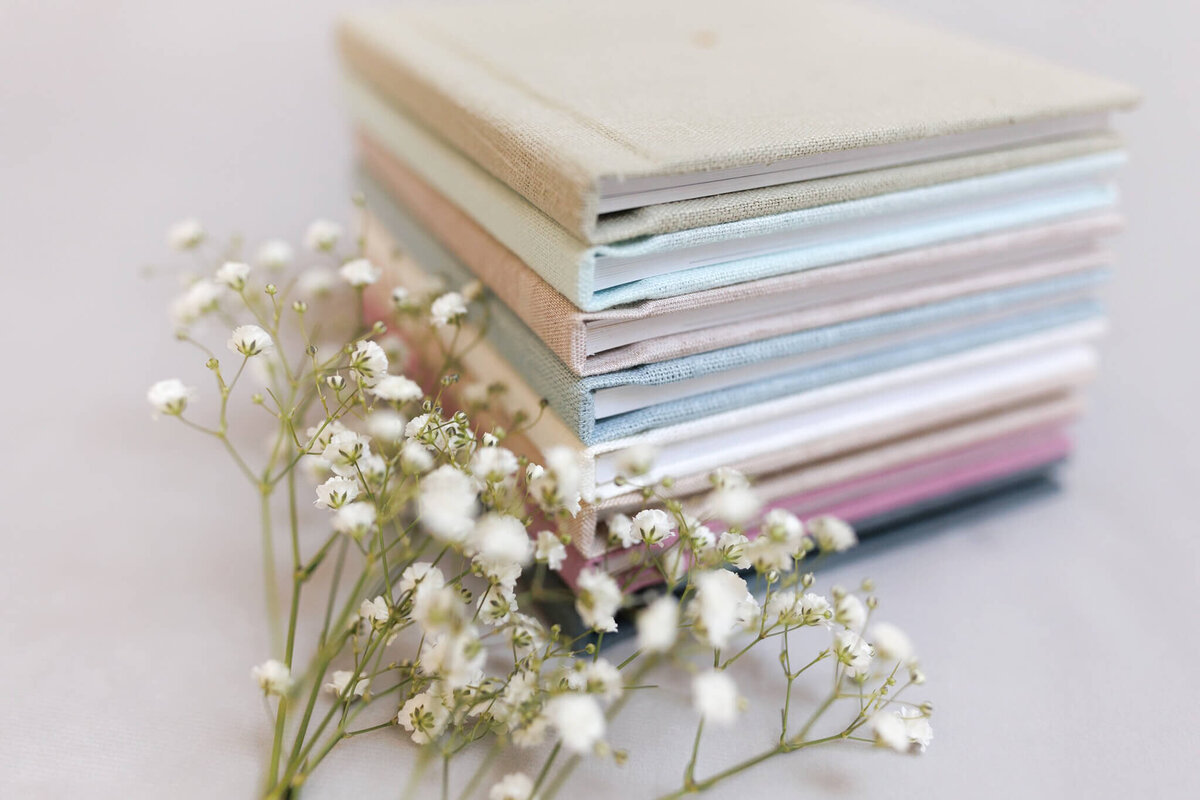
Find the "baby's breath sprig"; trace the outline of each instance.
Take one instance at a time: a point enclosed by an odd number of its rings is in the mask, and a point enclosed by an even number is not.
[[[853,742],[918,753],[931,742],[930,705],[909,703],[907,693],[925,681],[910,639],[896,626],[872,619],[878,604],[868,583],[857,593],[834,586],[828,598],[813,591],[811,565],[856,543],[852,528],[828,516],[803,521],[783,508],[766,508],[747,477],[732,469],[715,470],[705,492],[682,497],[673,478],[656,474],[654,449],[637,445],[619,453],[616,483],[643,504],[602,520],[612,547],[603,559],[579,569],[569,551],[573,522],[591,501],[578,453],[564,447],[532,454],[520,443],[548,409],[512,410],[503,384],[478,384],[465,377],[462,355],[483,340],[489,313],[482,286],[385,286],[385,263],[404,253],[376,253],[365,221],[351,248],[343,248],[343,226],[321,219],[309,226],[301,251],[280,240],[267,241],[246,261],[238,237],[221,246],[193,219],[172,226],[167,241],[206,265],[170,306],[178,338],[199,348],[214,379],[215,420],[195,421],[206,394],[176,378],[157,382],[146,395],[155,412],[217,439],[259,498],[265,593],[272,637],[268,658],[250,671],[272,710],[272,733],[261,793],[264,798],[294,798],[332,750],[364,735],[403,735],[421,748],[408,788],[420,791],[423,765],[441,761],[443,797],[450,791],[451,761],[472,747],[488,748],[460,795],[475,797],[506,749],[543,751],[541,769],[493,776],[490,800],[549,799],[559,793],[583,757],[622,763],[634,756],[608,744],[611,719],[661,687],[686,686],[698,721],[675,798],[705,790],[777,756],[824,744]],[[734,675],[743,660],[761,651],[775,639],[781,673],[778,741],[763,753],[700,777],[699,752],[704,733],[736,723],[748,706]],[[276,422],[263,453],[253,458],[255,431],[235,433],[229,403],[244,397]],[[572,604],[584,628],[571,634],[540,619],[539,609],[549,602]],[[794,686],[804,679],[831,686],[826,698],[801,718]],[[618,660],[603,645],[628,627],[636,632],[636,648]],[[285,592],[274,572],[280,531],[291,563]],[[795,651],[802,628],[824,633],[823,644],[801,657]],[[570,566],[576,573],[570,593],[551,577]],[[213,327],[224,352],[202,343]],[[415,364],[433,359],[439,368],[417,374]],[[323,601],[302,604],[303,595],[324,591]],[[758,597],[744,576],[756,570]]]

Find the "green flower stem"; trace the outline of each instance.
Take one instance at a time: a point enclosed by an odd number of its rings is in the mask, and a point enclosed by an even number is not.
[[[273,537],[270,504],[272,491],[266,484],[260,486],[260,518],[263,570],[266,606],[271,647],[271,652],[280,654],[283,650],[283,640],[280,630],[281,613],[278,594],[277,578],[275,566]]]
[[[302,569],[302,563],[299,540],[299,525],[294,471],[289,471],[287,483],[289,518],[293,573],[292,592],[286,641],[284,662],[290,669],[292,665],[301,591],[307,577],[306,570]]]
[[[348,537],[340,537],[341,546],[339,547],[332,576],[325,609],[320,637],[318,641],[318,649],[323,648],[326,644],[330,623],[337,597],[337,590],[341,584],[341,578],[350,541]],[[335,535],[331,540],[340,538]]]
[[[177,417],[181,423],[198,431],[218,439],[234,461],[244,476],[253,484],[258,485],[260,481],[241,456],[222,430],[213,430],[200,425],[181,415]]]
[[[385,728],[393,727],[394,723],[393,719],[388,719],[387,721],[364,728],[345,731],[344,738],[349,738]]]
[[[548,784],[546,789],[541,796],[541,800],[553,800],[567,779],[577,767],[581,760],[580,755],[573,755]],[[639,664],[627,684],[634,685],[640,684],[643,678],[658,664],[660,659],[658,654],[653,654]],[[609,723],[619,715],[632,697],[632,693],[627,691],[608,709],[605,715]]]
[[[781,713],[781,725],[780,742],[784,741],[787,737],[792,690],[795,679],[791,671],[790,650],[790,638],[786,629],[782,638],[782,646],[781,663],[786,679],[785,701]]]
[[[795,738],[802,741],[804,738],[821,717],[838,698],[838,694],[836,690],[830,694],[814,712],[806,722]]]
[[[322,734],[338,710],[339,704],[332,704],[306,743],[304,739],[298,735],[295,744],[302,745],[298,750],[294,749],[284,770],[272,793],[268,797],[282,797],[285,789],[293,783],[293,779],[301,772],[301,766],[307,766],[306,773],[316,764],[306,765],[306,760],[320,739]],[[321,759],[340,740],[342,731],[337,731],[320,754]],[[317,685],[318,693],[320,684],[318,678]]]
[[[781,733],[780,738],[781,742],[786,739],[789,722],[790,704],[793,686],[796,679],[811,667],[826,657],[829,651],[822,651],[812,660],[795,672],[790,672],[790,654],[787,634],[783,637],[784,643],[784,668],[787,679],[787,686],[785,696],[785,703],[781,713],[782,718]]]
[[[674,792],[661,796],[658,800],[676,800],[685,796],[706,791],[721,782],[763,762],[772,757],[823,744],[850,739],[850,727],[844,732],[814,740],[802,741],[791,741],[779,744],[772,748],[724,770],[706,779],[693,783],[690,787],[684,786]]]
[[[298,571],[302,576],[304,580],[310,578],[315,571],[328,555],[334,544],[340,541],[344,544],[348,544],[348,539],[335,531],[326,540],[312,557],[306,562],[301,565]]]
[[[296,454],[279,472],[267,478],[266,483],[276,484],[286,476],[312,448],[321,435],[331,422],[341,418],[351,407],[356,393],[350,393],[327,419],[320,424],[312,437],[298,446]]]
[[[315,769],[337,744],[353,736],[385,728],[394,727],[395,721],[393,716],[384,722],[365,728],[351,731],[349,727],[368,706],[367,701],[357,705],[354,711],[347,716],[345,712],[350,706],[345,703],[339,703],[343,708],[343,718],[334,732],[319,751],[311,757],[306,758],[292,782],[294,784],[305,779],[307,775],[312,773]],[[412,679],[405,679],[399,683],[379,693],[371,693],[371,700],[385,696],[404,687]]]
[[[700,744],[704,727],[704,718],[702,716],[697,726],[690,757],[684,771],[683,783],[685,787],[690,787],[695,785],[694,778],[694,773]]]
[[[386,547],[383,538],[383,526],[376,524],[375,529],[376,539],[383,572],[384,595],[390,607],[393,602],[391,591],[391,575],[388,564]],[[382,508],[383,506],[357,463],[354,463],[355,471],[361,483],[366,489],[368,499],[378,508]],[[383,483],[386,485],[386,474]]]
[[[623,669],[642,655],[642,649],[636,650],[616,667],[619,670]]]
[[[337,653],[341,650],[345,637],[340,641],[336,641],[337,647],[330,652],[328,647],[317,656],[310,674],[307,679],[312,681],[302,720],[297,730],[288,763],[297,762],[303,749],[308,727],[310,723],[320,691],[320,679]]]
[[[432,749],[427,747],[419,748],[417,762],[414,769],[410,773],[403,792],[400,796],[406,800],[412,798],[417,787],[420,783],[422,777],[427,767],[432,753]]]
[[[582,761],[582,757],[578,755],[572,755],[549,783],[546,790],[541,796],[542,800],[552,800],[561,789],[566,780],[574,771]]]
[[[268,770],[264,780],[268,789],[275,785],[279,770],[279,765],[285,729],[285,722],[288,703],[288,698],[284,696],[280,698],[276,715],[271,755]]]
[[[312,764],[305,763],[306,759],[337,712],[346,708],[346,703],[335,701],[305,744],[307,730],[321,687],[321,679],[333,659],[341,649],[342,645],[340,641],[336,650],[322,654],[317,667],[308,678],[312,683],[304,716],[296,735],[287,765],[277,787],[288,785],[301,770],[306,773],[311,771],[345,735],[345,726],[349,722],[344,715],[337,728]],[[371,641],[347,683],[348,691],[352,690],[362,676],[364,668],[376,651],[381,651],[388,632],[380,631]]]
[[[727,668],[739,659],[753,647],[768,637],[767,634],[760,632],[744,647],[738,652],[720,664],[719,669],[723,670]]]
[[[501,740],[497,738],[495,742],[481,761],[475,770],[472,776],[460,794],[458,800],[468,800],[474,795],[475,791],[495,759],[501,751]]]
[[[293,568],[292,590],[283,662],[291,669],[292,665],[301,593],[306,576],[302,569],[299,542],[299,524],[296,503],[296,489],[294,471],[289,471],[287,485],[289,504],[290,537],[292,546]],[[276,719],[268,776],[269,781],[274,782],[278,774],[289,703],[285,695],[280,701]],[[273,552],[264,551],[265,562],[272,565],[271,571],[274,578]],[[268,507],[271,492],[264,486],[264,510]],[[273,579],[268,585],[269,597],[275,597]],[[264,530],[269,530],[269,515],[264,521]],[[272,624],[272,635],[277,636],[277,626]],[[264,547],[269,547],[269,538],[264,541]]]
[[[284,349],[279,330],[279,306],[276,298],[272,295],[273,313],[271,322],[267,320],[256,305],[245,295],[244,290],[238,290],[238,294],[247,308],[252,314],[261,327],[265,329],[271,337],[277,352],[282,354]],[[286,358],[280,356],[280,362],[283,367],[287,378],[290,384],[295,385],[296,380]]]
[[[558,741],[553,747],[534,782],[533,788],[529,795],[533,796],[536,795],[539,789],[546,779],[553,764],[561,750],[561,741]]]

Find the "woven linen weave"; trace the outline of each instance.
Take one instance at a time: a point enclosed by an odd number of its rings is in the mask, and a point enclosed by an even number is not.
[[[488,6],[450,4],[371,11],[345,18],[338,34],[344,61],[395,103],[419,113],[421,122],[582,240],[597,241],[596,183],[600,178],[689,173],[776,162],[795,157],[1127,107],[1138,99],[1131,88],[842,0],[691,0],[685,4],[611,0],[601,4],[523,3]],[[755,216],[734,202],[723,208],[719,221]]]
[[[1011,409],[1039,406],[1043,403],[1058,402],[1071,395],[1094,376],[1094,361],[1074,369],[1017,386],[1011,386],[958,402],[952,407],[943,406],[931,408],[921,413],[859,427],[852,430],[813,436],[805,442],[733,460],[727,464],[749,476],[760,477],[778,474],[802,466],[820,463],[857,452],[865,457],[877,448],[964,423],[988,420]],[[596,517],[581,527],[580,533],[584,538],[595,523],[611,512],[638,502],[627,494],[605,500],[590,508]],[[681,476],[675,491],[682,494],[704,491],[710,468]],[[577,540],[580,551],[595,554],[600,542]],[[1077,407],[1077,399],[1070,407]]]
[[[595,247],[582,243],[519,196],[441,142],[386,107],[364,89],[349,86],[350,110],[362,128],[394,154],[405,153],[404,161],[577,306],[591,312],[641,300],[678,295],[1022,226],[1052,221],[1113,206],[1116,193],[1103,186],[1086,186],[1042,200],[1022,200],[1023,193],[1109,175],[1126,160],[1122,153],[1108,152],[993,174],[740,221],[680,231]],[[594,263],[600,253],[618,256],[664,252],[700,244],[917,210],[992,196],[999,191],[1014,199],[990,212],[955,216],[941,223],[896,230],[891,233],[682,271],[632,282],[593,292]]]
[[[838,455],[821,462],[804,464],[775,471],[768,469],[771,460],[759,458],[742,461],[737,468],[754,479],[755,489],[767,500],[830,485],[925,458],[939,456],[951,451],[1014,435],[1038,435],[1048,428],[1057,428],[1076,417],[1083,406],[1076,395],[1057,395],[979,418],[937,427],[933,430],[867,449]],[[706,474],[677,477],[672,488],[673,496],[705,492],[711,485]],[[602,515],[636,508],[641,501],[639,497],[627,495],[601,500],[596,506]]]
[[[590,375],[701,352],[935,300],[950,290],[943,278],[928,282],[927,292],[897,293],[872,291],[876,279],[893,275],[937,271],[940,267],[985,263],[1004,276],[1003,265],[1053,256],[1099,259],[1089,241],[1120,229],[1120,216],[1109,213],[972,238],[809,271],[803,271],[685,295],[648,301],[597,312],[582,312],[504,246],[407,167],[366,136],[360,136],[360,149],[368,172],[385,188],[390,198],[421,224],[494,292],[576,375]],[[588,322],[641,320],[682,311],[718,310],[731,302],[853,283],[866,298],[857,302],[807,304],[796,302],[789,313],[757,317],[744,324],[715,324],[613,348],[588,356]]]
[[[783,375],[734,388],[683,399],[599,421],[594,419],[592,391],[608,386],[660,384],[902,330],[949,319],[962,319],[1058,295],[1069,295],[1095,286],[1101,275],[1090,272],[972,296],[687,357],[597,376],[577,377],[502,303],[492,302],[487,337],[534,391],[545,397],[562,420],[588,445],[750,404],[787,394],[892,368],[1085,318],[1100,313],[1091,301],[1072,301],[1007,321],[980,326],[978,330],[881,351],[862,358]],[[396,205],[387,202],[380,189],[367,184],[368,200],[391,234],[430,272],[443,276],[451,286],[472,281],[472,274]]]
[[[1104,331],[1102,322],[1092,322],[1082,326],[1059,328],[1029,337],[975,349],[953,356],[830,386],[802,395],[796,395],[654,431],[637,438],[648,438],[662,445],[738,425],[741,417],[785,420],[805,409],[857,397],[991,363],[1090,340]],[[915,430],[946,426],[948,420],[967,419],[1047,394],[1059,393],[1091,374],[1086,368],[1084,374],[1058,374],[1048,383],[1043,379],[1031,385],[995,394],[974,403],[963,403],[929,419],[909,417],[900,424],[861,430],[803,448],[792,447],[739,459],[732,465],[749,475],[778,471],[815,458],[817,452],[828,454],[872,446],[879,436],[893,439],[910,435]],[[594,455],[627,447],[637,439],[621,440],[586,448],[551,409],[545,409],[537,425],[509,442],[509,446],[540,462],[548,447],[565,446],[580,453],[585,486],[594,486]],[[499,381],[509,389],[501,396],[507,414],[535,410],[539,398],[485,339],[464,354],[465,376],[487,383]],[[392,280],[416,290],[438,279],[429,275],[410,258],[389,259],[396,242],[378,227],[368,241],[369,256],[390,266],[384,271],[387,278],[376,301],[386,308]],[[594,538],[598,506],[588,505],[572,524],[573,541],[591,555],[604,546]],[[680,474],[679,491],[694,483],[699,488],[706,480],[704,476],[714,463],[692,475]]]

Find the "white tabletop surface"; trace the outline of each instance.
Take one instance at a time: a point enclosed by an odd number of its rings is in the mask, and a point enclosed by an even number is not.
[[[247,669],[264,656],[254,496],[235,482],[219,450],[167,422],[152,423],[143,395],[149,383],[165,376],[204,377],[192,354],[173,341],[163,307],[172,287],[140,278],[139,267],[163,256],[162,230],[177,217],[195,213],[213,229],[296,237],[311,217],[346,213],[351,146],[338,102],[331,25],[339,2],[0,2],[0,197],[4,368],[3,557],[1,562],[0,797],[247,797],[254,793],[267,725]],[[904,624],[920,647],[936,707],[934,745],[921,760],[843,749],[796,754],[728,784],[714,796],[991,798],[1200,796],[1200,742],[1192,683],[1200,657],[1199,425],[1200,269],[1196,268],[1200,48],[1180,0],[1012,0],[992,3],[892,0],[913,14],[1134,82],[1149,100],[1121,124],[1134,158],[1122,177],[1130,227],[1120,241],[1118,277],[1107,293],[1115,328],[1065,493],[1006,515],[888,549],[821,577],[822,584],[874,576],[889,618]],[[586,768],[566,797],[641,796],[676,786],[693,723],[682,693],[667,693],[644,715],[619,722],[610,738],[634,754],[625,769]],[[413,752],[396,734],[354,741],[310,786],[309,797],[396,797]],[[774,653],[763,652],[743,682],[760,722],[724,743],[709,739],[700,773],[769,742],[776,700],[769,680],[750,686],[754,674],[774,675]]]

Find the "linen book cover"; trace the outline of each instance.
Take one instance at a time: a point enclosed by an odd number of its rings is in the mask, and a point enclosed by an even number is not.
[[[848,429],[827,418],[818,426],[803,413],[804,403],[793,398],[723,415],[704,425],[679,426],[655,432],[654,444],[667,448],[713,429],[735,429],[747,419],[766,418],[804,428],[810,434],[802,446],[766,447],[756,454],[732,453],[677,471],[672,495],[682,497],[707,490],[707,472],[719,465],[731,465],[757,481],[766,500],[809,492],[998,440],[1042,438],[1079,414],[1078,385],[1092,374],[1090,358],[1069,357],[1047,372],[1035,366],[1039,358],[1088,339],[1092,334],[1044,335],[979,351],[942,365],[931,364],[828,391],[827,405],[835,406],[874,394],[885,408],[894,405],[893,387],[915,384],[925,388],[933,376],[955,376],[975,367],[1015,360],[1023,366],[1015,372],[1016,382],[991,382],[983,392],[968,393],[934,410],[902,409],[888,421],[859,419]],[[577,550],[591,558],[607,550],[606,538],[597,531],[598,524],[614,512],[627,510],[640,503],[636,491],[611,484],[612,468],[604,464],[605,459],[636,442],[636,438],[589,448],[579,443],[552,411],[545,411],[533,426],[507,438],[506,446],[540,464],[549,448],[564,446],[578,451],[585,478],[584,491],[594,498],[573,522],[571,533]],[[475,413],[485,426],[495,423],[510,428],[517,414],[535,415],[539,398],[485,341],[463,355],[463,383],[502,384],[507,387],[487,414]],[[420,286],[406,271],[405,286]]]
[[[601,210],[622,205],[612,200],[640,180],[700,176],[683,182],[697,196],[713,195],[711,180],[759,177],[772,165],[807,165],[829,154],[1000,129],[1014,137],[1063,134],[1103,125],[1094,115],[1134,104],[1137,94],[1126,86],[842,0],[697,0],[656,3],[615,0],[604,3],[517,2],[485,5],[429,4],[373,11],[346,17],[338,35],[344,60],[376,89],[582,239],[592,240]],[[1065,127],[1045,123],[1071,119],[1091,123]]]
[[[366,135],[360,137],[360,151],[371,178],[366,180],[370,209],[395,205],[413,219],[474,274],[578,376],[593,375],[750,342],[800,330],[893,311],[991,287],[996,288],[1056,271],[1101,266],[1111,258],[1095,242],[1121,229],[1119,214],[1103,213],[822,268],[594,312],[581,311],[454,204]]]
[[[589,447],[583,445],[551,410],[537,414],[538,396],[485,340],[462,354],[462,383],[503,384],[506,388],[489,411],[475,415],[486,425],[497,424],[510,428],[517,414],[538,415],[539,422],[505,440],[508,447],[540,464],[549,448],[566,447],[578,453],[583,468],[585,493],[594,498],[573,523],[572,538],[584,556],[596,556],[606,548],[605,539],[597,536],[597,523],[606,516],[638,502],[633,490],[612,485],[611,456],[645,438],[667,449],[717,430],[735,430],[749,419],[786,420],[808,433],[803,446],[760,447],[757,451],[720,454],[720,464],[711,458],[678,471],[673,492],[677,497],[705,491],[708,471],[726,463],[763,482],[766,499],[804,492],[982,443],[1060,426],[1078,414],[1080,405],[1076,387],[1091,375],[1093,358],[1084,353],[1072,353],[1071,348],[1095,338],[1095,329],[1042,334],[981,349],[962,356],[830,388],[804,398],[790,398],[720,415],[704,422],[661,429],[650,435]],[[1018,363],[1008,379],[989,380],[981,390],[968,391],[941,405],[897,408],[895,388],[916,385],[918,398],[941,377],[953,380],[975,368]],[[805,407],[839,407],[857,398],[875,399],[875,405],[890,413],[874,419],[853,418],[849,429],[826,417],[818,426],[805,416]],[[437,284],[435,278],[421,274],[407,258],[387,272],[384,289],[396,278],[416,292]],[[375,305],[386,308],[386,291],[372,292]],[[408,366],[418,368],[422,358],[440,359],[432,350]],[[1037,365],[1050,356],[1049,370]]]
[[[561,445],[580,453],[585,480],[601,499],[628,492],[612,484],[617,453],[640,442],[662,448],[661,466],[675,477],[705,472],[723,464],[758,470],[779,470],[802,458],[824,457],[843,448],[860,448],[871,442],[972,415],[1078,383],[1093,372],[1095,356],[1086,345],[1103,332],[1103,323],[1091,317],[953,354],[830,384],[751,406],[739,405],[731,410],[589,446],[550,408],[529,433],[540,450]],[[503,397],[510,414],[539,408],[540,396],[489,341],[469,324],[466,335],[475,343],[462,357],[462,371],[483,385],[502,384],[509,388]],[[393,258],[393,244],[377,231],[369,240],[369,256],[385,266],[384,277],[370,295],[381,308],[386,308],[388,287],[397,282],[415,292],[448,285],[435,268],[428,273],[410,257]]]
[[[600,375],[578,378],[502,303],[491,304],[486,335],[497,351],[586,445],[596,444],[813,389],[1098,317],[1100,308],[1086,296],[1104,275],[1089,269],[891,313]],[[370,198],[384,222],[374,238],[392,236],[428,271],[457,287],[475,277],[407,214],[380,198]],[[620,387],[664,387],[706,377],[699,388],[657,398],[653,392],[616,413],[601,414],[597,410],[598,393]],[[814,362],[803,358],[788,369],[746,376],[734,369],[824,352],[839,356]],[[739,382],[712,385],[724,371],[739,377]],[[863,345],[846,353],[846,346]]]
[[[979,153],[969,153],[896,166],[883,167],[719,195],[715,197],[671,202],[601,217],[592,241],[585,243],[544,212],[411,117],[403,109],[387,103],[375,90],[351,73],[344,77],[344,99],[359,134],[369,136],[504,240],[523,236],[549,239],[547,247],[561,250],[588,244],[611,244],[639,237],[674,232],[835,203],[1120,149],[1124,142],[1116,132],[1105,131]],[[736,201],[739,213],[723,213]]]
[[[597,245],[581,242],[486,172],[366,92],[350,91],[351,112],[370,135],[447,197],[581,310],[596,311],[643,300],[665,298],[964,238],[1068,219],[1113,208],[1117,198],[1111,181],[1124,160],[1123,152],[1108,150],[977,174],[974,170],[946,179],[942,162],[915,165],[910,169],[936,172],[941,176],[931,184],[874,194],[762,216]],[[862,177],[851,174],[834,180],[851,184]]]

